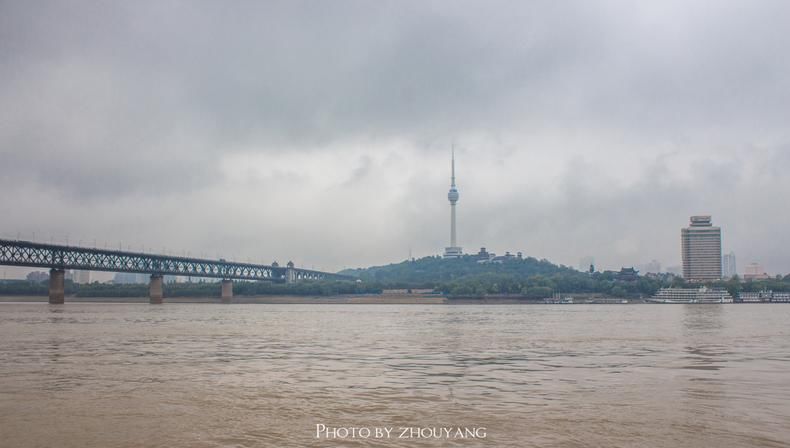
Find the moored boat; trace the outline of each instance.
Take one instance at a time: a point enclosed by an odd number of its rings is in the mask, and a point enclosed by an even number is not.
[[[729,292],[723,289],[703,287],[697,288],[662,288],[652,297],[646,300],[649,302],[656,303],[685,304],[696,304],[733,303],[733,299]]]

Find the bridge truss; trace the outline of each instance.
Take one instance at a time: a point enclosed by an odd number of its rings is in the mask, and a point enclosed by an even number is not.
[[[37,267],[57,269],[67,269],[185,276],[214,278],[234,280],[261,280],[279,282],[302,280],[351,280],[351,277],[326,272],[289,267],[233,262],[222,260],[213,260],[91,248],[79,247],[0,239],[0,265]]]

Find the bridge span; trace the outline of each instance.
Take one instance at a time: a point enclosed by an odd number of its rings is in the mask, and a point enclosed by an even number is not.
[[[49,295],[49,302],[53,304],[62,304],[65,300],[65,269],[150,274],[149,293],[150,304],[163,303],[163,275],[216,278],[222,280],[221,295],[223,302],[230,302],[232,298],[232,280],[252,280],[291,283],[302,280],[353,280],[353,277],[319,271],[297,268],[290,261],[285,267],[228,261],[152,254],[127,251],[80,247],[0,239],[0,265],[50,268]]]

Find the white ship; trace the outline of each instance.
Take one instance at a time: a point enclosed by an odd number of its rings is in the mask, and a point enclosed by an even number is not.
[[[713,289],[703,286],[699,288],[662,288],[651,298],[647,299],[648,302],[659,303],[691,304],[696,303],[706,304],[719,303],[733,303],[733,299],[729,292],[723,289]]]

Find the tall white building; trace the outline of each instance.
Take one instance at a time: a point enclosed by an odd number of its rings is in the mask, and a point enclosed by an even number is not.
[[[721,234],[721,228],[712,226],[711,216],[691,216],[690,221],[690,226],[681,230],[681,242],[683,265],[683,277],[690,281],[710,281],[722,279]]]
[[[451,185],[448,194],[448,199],[450,203],[451,209],[450,247],[445,247],[444,258],[458,258],[462,256],[462,248],[457,246],[456,233],[456,204],[459,198],[459,194],[455,184],[454,155],[454,150],[453,148],[451,160]]]
[[[736,258],[734,252],[730,251],[729,253],[722,256],[722,276],[725,278],[729,278],[733,277],[737,275],[737,271]]]

